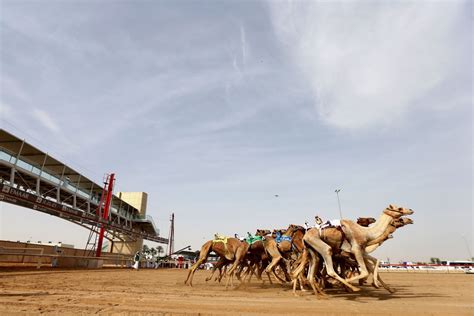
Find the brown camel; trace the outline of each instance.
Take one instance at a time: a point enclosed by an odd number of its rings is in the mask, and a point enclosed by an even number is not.
[[[196,270],[201,264],[205,263],[211,251],[215,252],[219,257],[224,258],[230,262],[233,262],[232,266],[227,273],[229,277],[226,283],[226,288],[227,288],[229,281],[232,277],[235,270],[240,262],[244,257],[248,249],[248,245],[246,242],[242,242],[236,238],[226,238],[226,240],[210,240],[205,243],[201,248],[199,258],[196,262],[191,268],[185,281],[185,284],[192,286],[192,282],[194,274]]]
[[[267,272],[273,271],[277,264],[282,263],[281,266],[284,273],[286,281],[291,281],[288,270],[285,266],[281,260],[282,258],[289,259],[290,254],[293,250],[293,244],[296,249],[296,244],[298,244],[302,252],[303,245],[302,240],[298,240],[298,236],[300,238],[304,235],[298,232],[305,231],[303,227],[296,225],[290,225],[281,236],[285,238],[279,242],[277,242],[276,238],[268,236],[264,236],[263,243],[266,251],[272,259],[270,263],[265,270]],[[275,273],[274,274],[276,278],[281,280]],[[297,240],[295,245],[294,241],[295,236]],[[289,238],[291,240],[286,240]]]
[[[359,217],[357,220],[357,224],[359,224],[361,226],[367,227],[371,224],[376,222],[376,219],[371,217]]]
[[[275,237],[277,232],[285,234],[287,233],[287,229],[274,230],[272,234],[269,230],[258,229],[255,236],[259,236],[263,237],[262,242],[263,246],[265,250],[262,262],[261,269],[265,271],[269,277],[270,272],[274,275],[278,282],[283,283],[290,279],[286,268],[283,262],[279,260],[277,263],[285,274],[285,279],[283,279],[275,272],[276,264],[269,268],[268,268],[273,260],[272,252],[276,257],[278,253],[279,255],[278,245],[275,240]],[[288,247],[288,244],[283,244],[284,247]],[[259,271],[260,276],[262,272]],[[289,247],[291,247],[290,243]]]
[[[350,284],[349,282],[365,278],[369,274],[364,259],[366,245],[371,241],[376,239],[382,235],[389,225],[392,219],[398,218],[404,215],[409,215],[414,213],[411,209],[399,208],[392,205],[388,206],[373,226],[369,227],[363,227],[352,221],[348,220],[341,220],[342,229],[351,246],[350,250],[354,255],[360,268],[360,274],[351,278],[346,280],[342,278],[335,272],[332,257],[333,252],[331,246],[322,239],[319,229],[310,229],[305,235],[303,239],[306,245],[311,248],[322,256],[326,266],[327,274],[340,282],[353,291],[359,291],[360,289]]]

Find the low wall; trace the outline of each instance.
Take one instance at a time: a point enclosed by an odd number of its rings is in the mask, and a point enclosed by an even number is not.
[[[83,249],[79,249],[46,245],[6,241],[0,241],[0,263],[5,264],[10,263],[16,265],[28,265],[37,264],[38,268],[42,265],[48,265],[53,267],[74,268],[101,268],[105,264],[112,266],[125,266],[131,261],[131,257],[120,255],[104,253],[100,259],[92,256],[87,256],[87,251]]]

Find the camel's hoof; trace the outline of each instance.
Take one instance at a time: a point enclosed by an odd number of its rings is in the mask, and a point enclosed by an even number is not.
[[[354,292],[358,292],[362,289],[355,287],[354,287],[350,289]]]

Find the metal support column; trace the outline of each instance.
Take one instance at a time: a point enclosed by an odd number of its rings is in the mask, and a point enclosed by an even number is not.
[[[114,177],[114,173],[110,174],[108,186],[107,191],[107,195],[105,204],[104,208],[104,212],[102,217],[104,221],[108,221],[109,208],[111,204],[112,194],[113,196]],[[96,258],[101,256],[103,240],[104,236],[105,229],[104,228],[104,223],[102,223],[100,229],[99,237],[98,242],[96,254]]]

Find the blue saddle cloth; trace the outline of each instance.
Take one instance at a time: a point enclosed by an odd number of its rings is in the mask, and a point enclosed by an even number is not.
[[[279,243],[283,241],[286,241],[291,242],[292,240],[293,239],[289,236],[284,236],[280,234],[282,233],[278,232],[276,233],[276,237],[275,239],[277,243]]]

